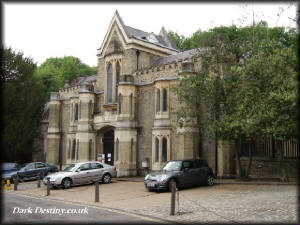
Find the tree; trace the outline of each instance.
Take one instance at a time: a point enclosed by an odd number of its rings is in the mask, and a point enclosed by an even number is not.
[[[206,50],[201,52],[201,72],[196,75],[185,75],[178,86],[174,89],[179,101],[185,105],[178,113],[178,118],[195,119],[202,134],[212,138],[220,138],[236,142],[236,160],[237,176],[249,177],[252,159],[251,148],[248,166],[244,175],[241,169],[238,144],[240,140],[246,140],[250,142],[259,136],[272,135],[280,129],[286,137],[291,131],[283,129],[291,126],[295,136],[295,121],[298,122],[298,118],[292,117],[285,122],[283,126],[268,128],[267,121],[276,121],[281,124],[280,114],[284,115],[283,118],[290,118],[284,112],[289,113],[291,108],[295,111],[295,90],[296,79],[286,79],[285,74],[294,77],[293,73],[299,70],[295,58],[298,36],[294,29],[286,31],[283,27],[268,28],[267,23],[261,22],[250,27],[239,28],[235,26],[225,27],[216,27],[205,33],[206,38],[199,37],[199,46],[207,46]],[[287,92],[275,94],[284,106],[277,108],[273,101],[274,115],[269,117],[267,108],[270,104],[266,99],[274,100],[275,90],[279,87]],[[270,60],[268,66],[265,65],[264,57]],[[294,55],[290,60],[286,57],[294,51]],[[282,95],[290,97],[283,100],[278,97]],[[281,53],[275,51],[271,54],[273,48],[278,50],[282,49]],[[185,111],[186,105],[194,110]],[[272,76],[277,78],[277,82],[270,79]],[[274,82],[279,86],[271,86]],[[287,87],[282,86],[288,81]],[[272,59],[278,65],[271,63]],[[270,88],[259,89],[268,86]],[[274,112],[281,108],[280,112]],[[269,79],[264,78],[269,75]],[[289,94],[287,90],[292,90]]]
[[[10,48],[8,49],[2,48],[1,51],[3,57],[2,66],[2,84],[1,84],[3,107],[2,145],[2,149],[4,150],[4,158],[8,161],[31,161],[32,153],[38,150],[33,148],[33,140],[39,135],[38,130],[41,114],[46,97],[43,93],[39,81],[32,76],[36,68],[36,64],[30,58],[24,57],[23,53],[14,51]]]
[[[262,135],[271,136],[277,143],[277,145],[282,173],[282,180],[287,181],[287,173],[283,161],[283,150],[282,141],[294,138],[299,138],[298,126],[299,122],[299,109],[298,96],[299,98],[298,87],[299,83],[298,78],[298,65],[299,59],[295,48],[283,46],[280,42],[272,40],[273,41],[262,41],[260,46],[256,50],[253,57],[246,59],[244,64],[236,69],[237,75],[243,79],[243,87],[241,90],[243,102],[240,105],[239,113],[244,115],[237,115],[238,119],[251,121],[251,126],[246,128],[250,130],[253,126],[256,131],[259,127]]]
[[[97,67],[90,67],[79,60],[81,59],[71,56],[66,56],[62,58],[49,58],[43,63],[38,67],[34,75],[34,76],[40,80],[44,86],[45,92],[49,93],[52,91],[57,91],[63,87],[65,81],[67,80],[71,81],[77,77],[77,75],[92,75],[97,73]]]

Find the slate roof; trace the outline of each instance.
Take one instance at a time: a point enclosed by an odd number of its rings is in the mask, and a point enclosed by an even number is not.
[[[159,45],[165,47],[172,48],[170,49],[178,50],[178,49],[169,37],[167,38],[163,38],[163,36],[152,33],[146,32],[135,28],[129,27],[131,26],[124,25],[125,31],[128,36],[131,37],[148,42]],[[153,34],[158,41],[158,43],[152,42],[146,38]]]
[[[197,54],[202,53],[205,49],[206,48],[202,48],[198,49],[193,49],[189,50],[174,54],[170,55],[166,57],[160,58],[153,62],[149,67],[149,68],[154,67],[161,66],[172,62],[176,62],[185,60],[190,59]]]
[[[80,86],[86,84],[90,84],[94,82],[96,82],[97,78],[97,75],[91,75],[89,76],[78,76],[76,79],[72,80],[70,84],[66,83],[65,84],[63,88],[61,89],[70,87],[75,86]]]

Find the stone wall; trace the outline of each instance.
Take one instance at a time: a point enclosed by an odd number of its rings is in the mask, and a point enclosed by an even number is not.
[[[138,159],[138,167],[140,168],[139,172],[142,173],[142,161],[147,158],[150,160],[148,165],[152,164],[152,127],[154,122],[155,112],[155,104],[154,95],[155,91],[154,86],[150,85],[148,86],[138,87],[137,108],[137,119],[138,125],[137,132],[137,147],[138,155],[137,153]]]
[[[260,158],[262,159],[256,159],[254,158],[252,162],[250,177],[255,178],[280,178],[281,176],[281,172],[279,162],[277,159],[266,159]],[[287,172],[288,177],[293,178],[297,178],[299,175],[299,160],[297,159],[291,159],[283,161],[285,166],[286,166]],[[241,158],[241,164],[243,169],[247,169],[246,168],[248,164],[248,159],[246,158]]]

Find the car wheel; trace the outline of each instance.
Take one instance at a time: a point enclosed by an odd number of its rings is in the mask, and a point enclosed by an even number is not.
[[[111,182],[111,178],[110,174],[106,173],[108,174],[104,174],[104,176],[102,177],[102,181],[105,185],[106,184]]]
[[[174,179],[170,179],[170,181],[168,183],[168,191],[171,191],[171,186],[172,182],[175,182],[176,186],[176,188],[178,188],[178,184],[176,180]]]
[[[72,183],[71,179],[69,178],[64,178],[62,181],[61,186],[62,184],[62,187],[66,189],[71,187]]]
[[[208,175],[207,178],[206,182],[207,180],[207,185],[209,186],[213,186],[214,184],[214,177],[212,175]]]

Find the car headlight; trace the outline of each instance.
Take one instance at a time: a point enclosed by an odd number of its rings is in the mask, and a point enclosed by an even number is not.
[[[150,178],[149,174],[147,175],[146,176],[144,180],[148,180],[149,176]]]
[[[166,180],[167,176],[168,175],[164,174],[158,177],[158,181],[161,182],[165,180]]]

